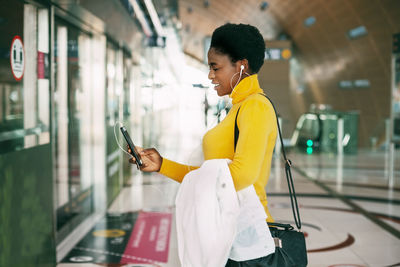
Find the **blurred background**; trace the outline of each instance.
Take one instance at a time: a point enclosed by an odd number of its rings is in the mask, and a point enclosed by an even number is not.
[[[285,144],[297,166],[312,178],[335,183],[334,192],[344,195],[346,183],[361,187],[380,188],[386,200],[398,206],[400,184],[400,1],[396,0],[246,0],[11,0],[0,0],[0,266],[51,266],[65,255],[69,248],[101,218],[126,186],[144,184],[147,180],[127,162],[127,156],[119,148],[116,139],[125,147],[118,129],[121,123],[128,129],[135,144],[145,147],[155,147],[165,156],[184,163],[201,164],[201,141],[203,134],[224,118],[230,107],[229,98],[219,98],[208,80],[207,54],[213,30],[227,22],[251,24],[257,27],[266,40],[265,63],[259,73],[260,86],[277,106]],[[397,206],[390,212],[399,215]],[[275,152],[279,156],[279,144]]]

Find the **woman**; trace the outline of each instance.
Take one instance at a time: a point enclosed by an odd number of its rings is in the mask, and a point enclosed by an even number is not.
[[[243,189],[254,184],[255,190],[266,212],[268,222],[274,222],[268,210],[265,189],[270,173],[271,161],[277,135],[276,117],[271,103],[262,95],[263,91],[259,85],[257,74],[264,62],[265,45],[263,37],[255,27],[242,24],[225,24],[215,30],[212,36],[210,48],[208,52],[208,63],[210,68],[208,77],[215,86],[214,88],[219,96],[229,95],[233,105],[226,118],[215,127],[207,132],[203,138],[203,151],[205,160],[227,158],[232,160],[229,167],[232,176],[236,191]],[[161,157],[155,149],[139,149],[144,165],[141,170],[147,172],[158,172],[181,183],[185,175],[198,167],[183,165]],[[235,119],[240,133],[235,147],[234,133],[235,125]],[[229,260],[226,266],[237,266],[234,261]],[[134,159],[129,160],[134,164]],[[260,258],[257,262],[264,260]]]

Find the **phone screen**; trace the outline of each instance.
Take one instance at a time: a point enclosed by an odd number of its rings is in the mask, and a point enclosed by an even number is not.
[[[120,129],[131,151],[131,155],[135,158],[138,168],[142,166],[143,164],[142,160],[139,154],[136,149],[136,148],[129,135],[125,127],[120,127]]]

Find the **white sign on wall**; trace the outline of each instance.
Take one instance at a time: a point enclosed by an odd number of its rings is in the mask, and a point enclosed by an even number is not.
[[[25,61],[25,54],[22,40],[19,36],[15,36],[12,41],[11,45],[10,56],[10,60],[12,73],[15,79],[18,81],[22,79],[24,73]]]

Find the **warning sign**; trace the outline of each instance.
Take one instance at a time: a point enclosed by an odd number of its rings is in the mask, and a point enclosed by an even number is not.
[[[147,212],[143,211],[135,212],[122,213],[117,216],[113,214],[108,214],[96,224],[94,228],[74,247],[62,261],[64,263],[91,262],[109,266],[120,266],[125,265],[142,267],[149,266],[160,266],[160,263],[167,263],[168,259],[170,238],[172,222],[172,214],[166,210],[166,212]]]
[[[10,56],[10,60],[12,73],[15,79],[18,81],[22,79],[24,73],[25,61],[25,54],[22,40],[19,36],[15,36],[12,41],[11,45]]]
[[[170,234],[172,218],[172,214],[168,213],[154,212],[147,212],[141,211],[136,222],[129,241],[125,249],[124,255],[129,255],[137,258],[133,261],[127,257],[122,257],[121,264],[134,263],[162,262],[166,263],[168,259]]]

